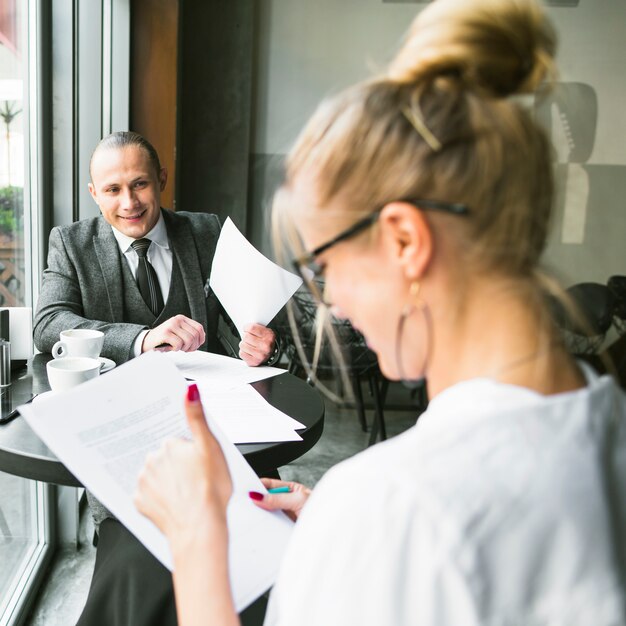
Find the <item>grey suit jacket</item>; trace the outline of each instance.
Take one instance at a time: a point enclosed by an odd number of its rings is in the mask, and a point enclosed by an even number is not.
[[[101,216],[52,229],[49,241],[48,266],[43,275],[43,280],[34,322],[34,342],[41,352],[50,352],[61,331],[72,328],[84,328],[99,329],[105,333],[102,355],[121,363],[132,357],[132,346],[139,333],[148,327],[127,322],[124,318],[126,307],[122,285],[123,259],[110,225]],[[203,348],[215,352],[225,352],[217,338],[220,304],[211,290],[205,291],[221,226],[217,216],[204,213],[174,212],[162,209],[171,249],[179,264],[192,318],[205,327],[207,339]]]

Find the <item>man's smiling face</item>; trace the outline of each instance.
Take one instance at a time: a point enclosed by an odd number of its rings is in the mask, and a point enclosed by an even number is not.
[[[160,193],[165,187],[168,173],[164,167],[157,173],[146,151],[138,145],[130,145],[122,148],[100,148],[93,156],[91,164],[91,175],[92,181],[89,185],[90,193],[99,207],[105,220],[122,233],[135,239],[143,238],[157,223],[160,213]]]

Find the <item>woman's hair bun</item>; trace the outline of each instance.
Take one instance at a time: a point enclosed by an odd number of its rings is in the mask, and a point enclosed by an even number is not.
[[[545,78],[553,78],[555,73],[554,58],[556,47],[556,34],[542,7],[536,0],[436,0],[416,16],[406,40],[390,65],[387,76],[395,82],[410,84],[436,79],[441,76],[453,77],[462,82],[465,87],[482,90],[491,95],[501,97],[534,91]]]

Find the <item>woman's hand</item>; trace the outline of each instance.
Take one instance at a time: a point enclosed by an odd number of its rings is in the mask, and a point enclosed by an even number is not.
[[[189,532],[204,530],[208,524],[226,525],[226,508],[232,492],[232,483],[226,462],[220,446],[207,425],[196,385],[189,385],[185,405],[188,423],[194,440],[172,439],[166,441],[158,452],[148,455],[145,465],[139,476],[135,504],[140,512],[150,519],[167,536],[171,543],[184,539]]]
[[[263,484],[268,490],[279,487],[290,487],[289,493],[269,494],[263,494],[255,491],[249,492],[249,496],[254,502],[259,507],[266,510],[283,510],[294,522],[298,517],[312,490],[296,482],[287,482],[275,479],[267,478],[261,478]]]
[[[188,387],[185,408],[189,427],[193,436],[193,441],[168,440],[157,453],[150,455],[139,477],[135,503],[140,512],[154,522],[169,540],[173,558],[173,579],[177,610],[178,623],[182,626],[217,624],[224,626],[239,626],[239,620],[234,608],[228,575],[228,537],[226,510],[232,491],[232,483],[227,464],[220,446],[207,425],[196,384]]]

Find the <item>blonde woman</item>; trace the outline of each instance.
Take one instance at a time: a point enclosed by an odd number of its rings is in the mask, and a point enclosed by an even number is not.
[[[552,201],[549,145],[528,114],[510,98],[536,89],[551,72],[556,39],[540,6],[531,0],[439,0],[421,11],[386,76],[352,88],[318,108],[288,158],[285,182],[275,201],[275,218],[282,229],[294,227],[304,247],[294,252],[304,277],[324,279],[324,290],[310,283],[317,297],[363,332],[385,375],[393,379],[427,379],[430,405],[416,427],[347,461],[328,472],[312,494],[298,484],[287,495],[251,495],[263,508],[283,508],[299,519],[270,601],[266,623],[284,625],[440,625],[515,624],[614,625],[626,623],[624,584],[626,509],[626,398],[610,377],[599,377],[566,353],[544,307],[549,284],[537,267],[546,239]],[[173,444],[149,462],[141,478],[136,505],[167,534],[172,546],[179,621],[183,624],[236,624],[227,577],[225,509],[231,486],[219,448],[205,425],[196,389],[190,388],[186,406],[196,441]]]

